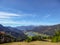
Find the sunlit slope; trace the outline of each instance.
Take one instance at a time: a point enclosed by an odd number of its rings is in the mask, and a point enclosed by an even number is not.
[[[36,41],[28,43],[26,42],[15,42],[11,43],[1,44],[0,45],[60,45],[60,43],[55,43],[47,42],[39,41]]]

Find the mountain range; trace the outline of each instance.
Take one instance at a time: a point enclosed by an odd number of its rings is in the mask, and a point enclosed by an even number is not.
[[[25,35],[22,31],[17,29],[17,28],[10,27],[6,27],[0,24],[0,32],[5,32],[5,34],[11,35],[15,37],[15,38],[19,38],[19,37],[23,39],[25,38],[22,38],[26,36]]]
[[[55,31],[57,31],[57,29],[60,29],[60,24],[48,26],[23,26],[11,27],[7,27],[0,24],[0,33],[2,31],[6,33],[7,34],[9,34],[17,38],[17,37],[21,37],[21,38],[25,37],[24,31],[25,32],[37,32],[41,34],[52,35],[54,35]]]
[[[60,24],[57,24],[57,25],[45,26],[38,26],[34,28],[31,30],[27,30],[27,32],[33,31],[31,32],[37,32],[41,34],[43,34],[50,35],[50,36],[54,35],[57,30],[60,30]]]
[[[37,26],[23,26],[21,27],[21,26],[16,29],[20,29],[21,30],[22,29],[23,32],[37,32],[41,34],[51,35],[49,36],[56,34],[54,33],[58,30],[60,30],[60,24],[55,24],[57,25],[52,25],[48,26],[50,25],[43,26],[45,25]]]

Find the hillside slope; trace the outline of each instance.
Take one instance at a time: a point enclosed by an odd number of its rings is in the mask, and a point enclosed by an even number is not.
[[[5,27],[0,24],[0,32],[5,32],[7,34],[14,36],[15,38],[19,38],[20,37],[22,39],[24,39],[25,35],[22,31],[12,27]]]
[[[55,31],[57,31],[57,28],[59,31],[60,27],[60,24],[56,25],[48,26],[38,26],[31,30],[27,30],[27,32],[32,31],[32,32],[36,32],[49,35],[54,35]]]

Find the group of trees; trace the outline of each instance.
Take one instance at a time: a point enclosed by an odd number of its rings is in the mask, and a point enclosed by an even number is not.
[[[29,42],[38,40],[39,41],[45,41],[43,40],[48,39],[49,40],[50,38],[51,42],[60,42],[60,30],[57,30],[55,33],[55,35],[49,37],[45,36],[46,37],[42,36],[36,35],[38,36],[27,37],[27,39],[25,41]]]
[[[45,36],[35,35],[37,36],[27,37],[27,39],[25,41],[29,42],[38,40],[39,41],[45,41],[45,39],[51,40],[51,42],[60,42],[60,30],[57,29],[55,32],[56,33],[52,36],[46,37],[48,36],[43,37]]]
[[[42,41],[49,38],[50,37],[44,36],[46,37],[38,35],[37,35],[35,36],[31,36],[30,38],[30,36],[26,38],[25,42],[26,40],[26,42],[37,41]]]
[[[57,31],[56,31],[54,36],[52,38],[52,42],[60,42],[60,30],[59,30]]]

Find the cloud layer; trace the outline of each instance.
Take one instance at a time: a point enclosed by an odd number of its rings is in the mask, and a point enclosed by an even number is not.
[[[35,17],[37,15],[27,14],[18,14],[6,12],[0,12],[0,24],[6,25],[35,25],[37,23],[30,22],[26,20],[25,22],[25,19],[21,20],[19,19],[22,18],[27,17],[25,18],[30,17]],[[16,20],[17,20],[18,16],[19,17],[18,21],[14,21]],[[27,23],[28,24],[26,24],[26,23]],[[14,19],[15,19],[15,20],[14,20]]]
[[[46,22],[42,22],[41,20],[38,21],[36,17],[37,17],[37,15],[28,14],[24,14],[23,12],[23,14],[19,14],[6,12],[0,12],[0,24],[2,24],[8,26],[12,26],[25,25],[52,25],[53,23]],[[44,19],[50,17],[52,15],[46,15],[45,14]],[[19,18],[17,21],[18,16]],[[21,17],[21,21],[20,19]],[[39,17],[40,16],[38,16],[38,17]],[[34,17],[34,18],[33,19],[33,17]],[[25,20],[25,18],[26,18],[26,19]],[[32,18],[32,19],[31,20],[31,18]]]
[[[0,12],[0,18],[7,18],[16,17],[20,16],[20,15],[12,13],[2,12]]]

